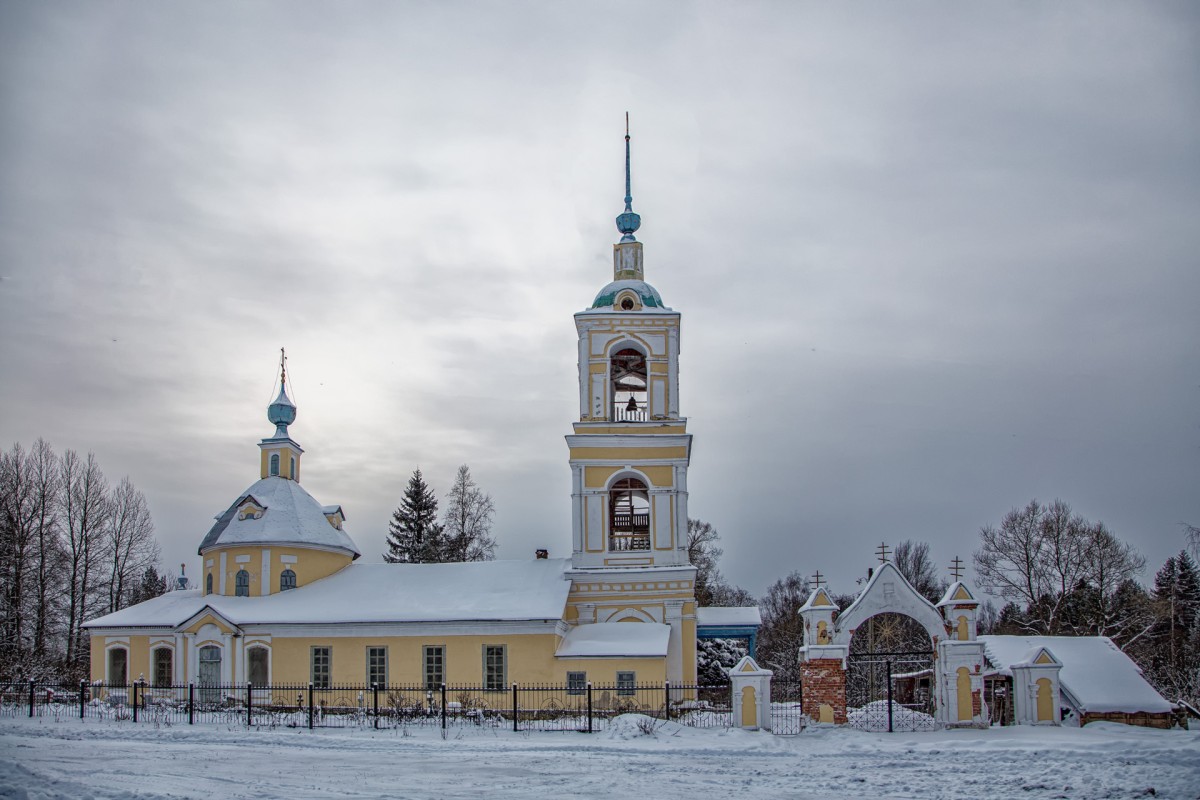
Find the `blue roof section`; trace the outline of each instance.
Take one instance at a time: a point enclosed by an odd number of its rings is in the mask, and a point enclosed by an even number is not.
[[[633,279],[625,279],[611,282],[599,291],[590,309],[608,308],[613,306],[619,293],[624,290],[631,290],[636,294],[645,309],[656,310],[668,310],[657,290],[645,281]]]

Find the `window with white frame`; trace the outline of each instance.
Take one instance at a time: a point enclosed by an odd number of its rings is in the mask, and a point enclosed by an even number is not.
[[[235,595],[241,597],[249,597],[249,583],[250,577],[248,571],[244,569],[240,569],[236,574],[235,579]]]
[[[429,689],[439,688],[445,681],[445,646],[423,646],[425,687]]]
[[[632,696],[635,694],[636,680],[636,675],[634,671],[617,671],[617,696]]]
[[[166,647],[158,647],[153,652],[153,663],[154,667],[153,678],[155,687],[169,687],[173,682],[173,650]]]
[[[312,646],[311,651],[311,681],[316,688],[328,688],[331,684],[331,646]]]
[[[295,572],[289,568],[285,568],[280,575],[280,591],[295,589],[297,585],[297,577]]]
[[[367,673],[367,686],[376,685],[384,688],[387,684],[387,646],[369,646],[366,651]]]
[[[567,674],[567,693],[570,695],[578,695],[585,694],[587,681],[585,671],[569,671]]]
[[[278,476],[280,469],[280,457],[278,453],[270,455],[270,476]]]
[[[485,645],[483,649],[483,665],[484,689],[490,691],[498,691],[506,688],[506,647],[502,645]]]
[[[209,595],[213,593],[213,574],[209,572],[206,577],[205,592],[206,595]]]
[[[107,682],[111,685],[125,685],[127,681],[128,651],[125,647],[114,647],[109,650],[108,655],[108,678]]]
[[[269,685],[269,652],[267,648],[259,646],[247,648],[247,680],[254,688],[263,688]]]

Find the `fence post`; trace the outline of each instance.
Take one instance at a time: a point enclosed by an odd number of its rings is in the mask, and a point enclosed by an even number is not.
[[[308,726],[311,731],[314,726],[314,684],[309,681],[308,688]]]
[[[30,679],[29,686],[29,717],[31,718],[35,716],[35,683],[34,679]]]
[[[892,663],[889,658],[886,662],[887,678],[888,723],[888,732],[893,733],[893,707],[892,703],[893,699],[892,686]]]
[[[194,692],[195,684],[189,681],[188,688],[188,724],[190,725],[194,724]]]
[[[252,727],[252,683],[248,681],[246,685],[247,715],[247,723],[248,727]]]
[[[664,696],[665,694],[664,710],[665,720],[670,721],[670,685],[669,681],[664,681]]]
[[[519,732],[518,717],[519,710],[518,701],[518,685],[514,682],[512,685],[512,701],[513,723],[513,732]]]
[[[80,719],[83,720],[85,716],[85,709],[86,705],[85,694],[87,687],[87,680],[81,679],[79,688],[80,708]]]
[[[593,685],[589,680],[586,685],[587,701],[587,733],[593,733]]]
[[[132,719],[134,723],[138,723],[138,681],[132,681]]]
[[[440,687],[441,705],[441,725],[443,730],[445,730],[447,726],[447,712],[446,689],[446,684],[443,682]]]
[[[379,727],[379,690],[378,683],[372,683],[373,699],[373,707],[374,721],[373,726],[377,731]]]

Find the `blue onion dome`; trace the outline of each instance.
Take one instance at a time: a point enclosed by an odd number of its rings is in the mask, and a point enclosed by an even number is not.
[[[269,406],[267,412],[268,420],[277,427],[276,438],[287,437],[287,426],[295,421],[297,414],[297,408],[286,393],[286,386],[281,384],[279,395]]]
[[[640,215],[630,210],[627,205],[627,210],[616,217],[616,225],[619,231],[623,234],[622,241],[634,241],[633,235],[640,227]]]

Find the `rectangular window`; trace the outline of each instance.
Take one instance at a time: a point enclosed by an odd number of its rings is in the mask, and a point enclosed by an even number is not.
[[[445,682],[445,646],[425,646],[423,650],[424,656],[424,667],[425,685],[427,689],[437,689]]]
[[[586,693],[586,672],[582,671],[569,671],[567,674],[567,690],[569,695],[581,695]]]
[[[325,646],[313,646],[311,650],[311,681],[316,688],[328,688],[331,684],[331,647]]]
[[[617,671],[617,692],[618,696],[633,696],[635,692],[636,679],[635,672],[631,671]]]
[[[367,686],[375,684],[384,688],[387,684],[387,647],[372,646],[367,648]]]
[[[159,687],[169,687],[173,681],[173,651],[164,647],[159,647],[154,652],[154,686]]]
[[[504,645],[485,645],[483,651],[483,659],[484,689],[490,691],[498,691],[506,688],[506,649]]]

